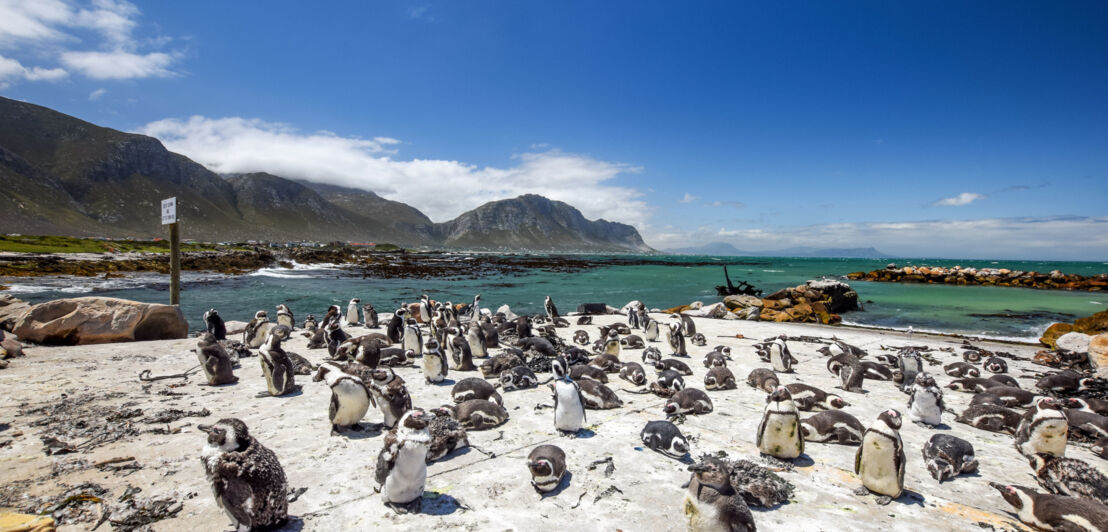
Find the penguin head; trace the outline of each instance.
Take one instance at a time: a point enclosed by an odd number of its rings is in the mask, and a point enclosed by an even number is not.
[[[554,468],[548,459],[540,457],[532,461],[527,461],[527,466],[533,477],[545,477],[552,476],[554,472]]]
[[[1084,399],[1078,398],[1068,398],[1065,400],[1066,408],[1078,410],[1083,410],[1090,411],[1088,404]]]
[[[679,457],[685,455],[689,450],[689,446],[686,439],[682,436],[678,435],[673,438],[671,444],[671,454]]]
[[[408,312],[406,308],[400,307],[402,308],[397,309],[394,314],[403,320],[407,313]]]
[[[376,384],[381,385],[385,385],[391,382],[395,378],[395,374],[392,369],[386,366],[375,368],[371,373],[371,377]]]
[[[356,304],[360,303],[360,299],[358,298],[352,298],[350,301],[351,304]]]
[[[268,318],[266,311],[262,310],[258,310],[254,316],[256,320],[257,319],[263,320]]]
[[[218,317],[218,312],[213,308],[205,312],[203,317],[205,321],[212,319],[216,317]]]
[[[329,373],[339,369],[333,363],[325,362],[320,364],[316,372],[313,376],[312,381],[317,382],[324,380]]]
[[[555,378],[565,380],[566,382],[570,382],[569,371],[569,365],[565,358],[561,356],[559,356],[552,361],[551,366],[551,370]]]
[[[841,409],[851,405],[841,397],[837,395],[833,394],[829,394],[827,402],[833,408],[837,409]]]
[[[1025,503],[1025,499],[1030,500],[1032,491],[1022,486],[1009,485],[1005,485],[994,482],[990,482],[990,486],[998,490],[1005,501],[1018,510],[1024,509]]]
[[[291,334],[291,330],[288,326],[284,325],[280,325],[275,327],[270,330],[270,335],[279,337],[282,340],[288,339]]]
[[[204,332],[199,336],[197,344],[201,348],[215,344],[217,341],[215,337],[212,333],[208,332]],[[0,332],[0,339],[3,339],[3,334],[4,333]]]
[[[439,349],[439,345],[438,341],[434,338],[429,338],[425,343],[425,348],[429,350],[434,351]]]
[[[936,383],[933,377],[926,373],[922,373],[917,376],[915,383],[916,385],[926,389],[927,388],[935,387]]]
[[[881,413],[878,417],[878,419],[894,430],[899,430],[902,425],[902,416],[896,409],[890,409]]]
[[[415,430],[424,430],[428,425],[430,418],[422,409],[416,408],[405,413],[399,424],[408,429]]]
[[[225,452],[242,451],[248,444],[249,434],[246,425],[240,420],[236,418],[223,418],[213,425],[197,425],[197,428],[207,434],[207,441],[209,446],[216,447]]]
[[[698,463],[688,466],[687,470],[691,471],[700,483],[718,489],[728,486],[730,482],[730,469],[725,462],[717,458],[705,456]]]
[[[678,410],[678,406],[677,402],[671,399],[664,404],[663,411],[667,416],[671,416],[676,415]]]
[[[430,410],[431,414],[437,417],[442,417],[450,419],[455,419],[456,413],[456,408],[452,405],[444,405],[437,408]]]
[[[791,394],[788,389],[783,386],[778,386],[767,398],[767,403],[773,402],[774,403],[778,403],[791,400]]]

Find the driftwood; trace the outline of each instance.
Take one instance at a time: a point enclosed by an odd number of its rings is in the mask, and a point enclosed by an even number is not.
[[[722,285],[716,286],[717,293],[722,297],[733,295],[749,295],[758,297],[762,296],[763,292],[746,282],[741,280],[738,281],[738,286],[732,283],[729,276],[726,264],[724,270],[726,286]]]

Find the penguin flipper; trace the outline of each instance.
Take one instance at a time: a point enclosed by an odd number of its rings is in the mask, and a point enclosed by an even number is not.
[[[860,474],[861,465],[862,459],[862,454],[864,447],[865,436],[863,433],[862,442],[858,448],[855,455],[854,466],[854,470],[855,474]]]
[[[756,437],[756,445],[760,450],[763,437],[766,421],[767,415],[763,414],[758,426]]]
[[[576,391],[579,399],[579,404],[581,405],[582,417],[583,422],[587,423],[587,410],[585,407],[585,400],[581,392],[580,387],[576,382],[573,382]]]
[[[377,483],[383,486],[385,483],[389,473],[393,467],[399,450],[399,444],[395,432],[389,432],[386,437],[381,450],[378,456],[375,472],[375,479]]]
[[[252,527],[253,523],[253,517],[250,512],[250,508],[252,506],[253,491],[249,484],[238,478],[231,478],[224,481],[221,494],[223,508],[236,522],[236,526],[243,526]]]

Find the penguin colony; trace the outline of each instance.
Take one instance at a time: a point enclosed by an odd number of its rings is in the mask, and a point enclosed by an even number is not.
[[[600,326],[598,343],[588,344],[589,332],[570,326],[547,296],[542,316],[508,316],[481,309],[479,295],[471,305],[438,302],[425,295],[379,320],[373,306],[350,299],[345,315],[336,304],[317,325],[327,338],[310,382],[295,384],[295,356],[281,346],[294,333],[311,338],[319,331],[291,329],[291,309],[278,305],[279,323],[269,322],[265,311],[258,311],[240,341],[218,339],[223,323],[214,309],[204,315],[209,330],[198,339],[197,352],[210,386],[236,385],[241,379],[264,378],[268,396],[290,396],[305,386],[328,386],[332,391],[327,413],[332,437],[352,437],[377,429],[382,435],[367,439],[378,449],[374,475],[382,504],[399,512],[420,512],[430,462],[444,460],[469,445],[466,431],[511,430],[512,416],[547,416],[550,439],[518,458],[519,475],[542,497],[558,496],[573,472],[589,464],[574,448],[578,438],[603,437],[616,444],[635,445],[690,472],[678,512],[684,521],[663,528],[706,530],[755,530],[764,513],[751,514],[749,493],[732,482],[736,465],[709,454],[719,449],[699,449],[684,433],[732,421],[719,415],[757,417],[753,412],[718,412],[712,399],[715,394],[744,393],[762,396],[760,420],[753,434],[733,434],[749,443],[770,463],[810,464],[825,445],[856,446],[853,463],[833,464],[854,474],[860,496],[884,505],[905,496],[905,469],[925,469],[938,483],[950,483],[990,462],[967,441],[942,432],[952,423],[962,423],[984,432],[1012,435],[1010,446],[1027,459],[1027,475],[1043,488],[1004,484],[993,485],[1021,522],[1046,530],[1108,530],[1108,482],[1098,465],[1065,456],[1072,437],[1103,447],[1108,431],[1105,402],[1068,396],[1101,384],[1073,371],[1054,372],[1031,382],[1012,379],[1002,357],[967,344],[963,356],[914,346],[877,354],[835,339],[819,348],[777,336],[755,344],[732,341],[691,354],[685,340],[694,336],[707,340],[688,315],[647,314],[643,305],[629,305],[625,322]],[[201,459],[217,503],[238,530],[254,530],[283,521],[288,507],[275,493],[288,489],[278,450],[271,451],[238,419],[225,419],[200,429],[207,433]],[[590,425],[589,411],[643,406],[652,394],[663,399],[637,437]],[[901,390],[903,399],[868,420],[851,415],[854,405],[867,404],[866,391],[878,387]],[[795,367],[825,367],[841,385],[826,390],[797,381]],[[549,390],[548,409],[512,403],[513,392],[540,386]],[[435,405],[420,400],[420,390],[432,386],[450,386],[453,404]],[[262,371],[243,365],[232,375],[233,351],[245,347],[257,350]],[[906,446],[899,433],[905,429],[933,434],[922,448]],[[947,406],[952,394],[973,395],[968,406],[956,413]],[[422,372],[420,380],[400,378],[393,367],[411,367]],[[736,359],[758,368],[735,376]],[[695,379],[692,365],[706,368],[705,377]],[[360,309],[373,313],[359,320]]]

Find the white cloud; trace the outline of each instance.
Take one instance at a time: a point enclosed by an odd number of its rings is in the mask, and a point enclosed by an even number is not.
[[[302,133],[286,125],[236,117],[217,119],[195,116],[186,120],[168,119],[150,123],[140,129],[142,133],[159,138],[171,150],[185,155],[220,173],[264,171],[285,177],[371,190],[385,197],[414,205],[436,221],[448,220],[486,202],[531,193],[566,202],[578,208],[589,219],[602,218],[645,227],[651,213],[637,189],[609,184],[621,174],[640,172],[640,167],[603,161],[585,155],[565,153],[552,149],[513,155],[514,165],[506,168],[482,167],[459,161],[424,159],[405,160],[395,157],[398,140],[386,137],[366,139],[339,136],[328,132]]]
[[[125,0],[92,0],[79,2],[75,0],[0,0],[0,49],[12,49],[18,52],[16,56],[24,61],[42,61],[44,57],[54,59],[69,69],[94,79],[127,79],[170,76],[175,74],[169,69],[181,54],[142,50],[162,46],[168,41],[161,37],[136,39],[133,34],[141,14],[138,8]],[[32,81],[59,79],[67,74],[67,70],[54,66],[29,66],[20,78]]]
[[[124,79],[158,77],[168,77],[175,74],[167,69],[173,60],[173,55],[157,52],[143,55],[118,50],[107,52],[92,51],[78,52],[66,52],[61,55],[61,62],[69,67],[82,73],[89,78],[98,79]]]
[[[981,194],[966,192],[964,192],[954,197],[944,198],[933,202],[932,206],[962,206],[967,205],[977,200],[983,199],[987,196]]]
[[[102,97],[102,96],[108,92],[105,88],[98,88],[90,93],[88,97],[89,101],[95,101]]]
[[[994,218],[970,220],[937,220],[902,222],[866,222],[768,228],[703,230],[687,232],[668,231],[656,234],[648,233],[643,235],[648,244],[659,249],[690,246],[723,240],[743,249],[765,251],[796,247],[837,248],[872,247],[897,256],[971,258],[1069,260],[1101,260],[1108,255],[1108,217],[1055,216],[1049,217]],[[1079,240],[1073,235],[1083,235]]]
[[[7,87],[11,82],[21,80],[40,81],[56,81],[65,77],[69,74],[62,68],[48,69],[40,67],[27,68],[17,60],[0,55],[0,88]]]
[[[689,193],[685,193],[683,198],[678,202],[683,203],[691,203],[697,200],[699,198],[696,196],[694,196]]]
[[[727,206],[739,209],[747,207],[743,202],[735,201],[713,201],[711,205],[715,207]]]

